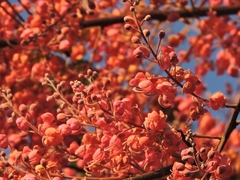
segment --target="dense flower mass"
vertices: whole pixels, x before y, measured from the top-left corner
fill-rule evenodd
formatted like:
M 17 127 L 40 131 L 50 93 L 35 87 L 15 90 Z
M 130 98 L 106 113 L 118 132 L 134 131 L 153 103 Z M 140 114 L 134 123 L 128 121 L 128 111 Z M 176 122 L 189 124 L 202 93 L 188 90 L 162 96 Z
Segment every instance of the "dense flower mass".
M 240 102 L 235 102 L 239 96 L 239 88 L 236 82 L 232 83 L 239 76 L 240 64 L 240 29 L 238 25 L 240 14 L 240 5 L 238 1 L 228 0 L 190 1 L 184 0 L 171 1 L 159 0 L 26 0 L 15 1 L 0 0 L 0 121 L 0 180 L 12 179 L 17 180 L 56 180 L 133 179 L 212 180 L 229 179 L 240 176 L 239 136 L 240 132 L 236 127 L 240 123 L 237 119 L 240 108 Z M 211 94 L 211 86 L 224 85 L 227 76 L 233 78 L 226 82 L 226 90 L 218 89 L 216 93 Z M 213 117 L 213 110 L 222 114 L 220 118 Z M 219 78 L 215 81 L 208 77 L 214 73 Z M 222 109 L 230 111 L 222 113 Z M 226 16 L 230 13 L 236 16 Z M 223 74 L 225 79 L 220 79 Z

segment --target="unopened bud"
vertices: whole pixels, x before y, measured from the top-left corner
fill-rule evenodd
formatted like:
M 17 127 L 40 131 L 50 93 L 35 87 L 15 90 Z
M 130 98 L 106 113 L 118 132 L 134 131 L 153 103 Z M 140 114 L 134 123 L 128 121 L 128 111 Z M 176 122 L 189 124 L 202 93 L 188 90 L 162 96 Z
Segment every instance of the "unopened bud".
M 161 30 L 160 30 L 158 34 L 158 36 L 161 40 L 162 39 L 165 37 L 165 31 Z
M 109 100 L 112 96 L 112 92 L 109 90 L 107 90 L 106 95 L 106 96 Z
M 22 158 L 24 162 L 28 162 L 29 160 L 29 159 L 28 155 L 24 154 L 23 153 Z
M 57 120 L 62 122 L 66 121 L 67 115 L 64 113 L 59 113 L 59 115 L 58 113 L 56 118 Z
M 35 110 L 37 106 L 36 102 L 35 104 L 34 102 L 32 105 L 31 103 L 29 110 Z
M 145 37 L 149 37 L 150 35 L 150 31 L 148 29 L 144 29 L 143 32 L 143 33 Z
M 132 12 L 136 11 L 135 10 L 135 9 L 132 5 L 130 8 L 131 13 Z
M 133 29 L 131 28 L 133 27 L 129 24 L 125 24 L 124 27 L 124 29 L 129 30 Z
M 21 114 L 26 114 L 28 110 L 27 106 L 25 104 L 21 104 L 19 107 L 19 110 Z
M 131 41 L 135 44 L 140 44 L 140 38 L 136 36 L 133 36 L 131 39 Z
M 146 15 L 143 20 L 148 21 L 152 20 L 151 19 L 151 15 Z
M 203 148 L 200 148 L 199 152 L 201 153 L 205 153 L 206 152 L 206 148 L 202 147 Z
M 124 18 L 124 22 L 129 23 L 129 22 L 133 22 L 135 20 L 130 16 L 125 16 Z
M 87 116 L 88 118 L 92 118 L 95 114 L 95 112 L 91 111 L 89 112 L 88 112 Z
M 47 164 L 46 159 L 42 158 L 40 161 L 40 164 L 44 167 L 46 167 Z
M 210 159 L 214 157 L 215 153 L 213 150 L 210 150 L 207 155 L 208 157 L 208 159 Z
M 99 117 L 103 117 L 104 116 L 104 112 L 102 110 L 98 110 L 96 113 L 97 116 Z
M 175 168 L 179 171 L 183 171 L 185 168 L 186 167 L 182 164 L 176 167 L 178 168 Z
M 87 71 L 87 75 L 90 76 L 92 76 L 93 72 L 91 69 L 88 69 Z

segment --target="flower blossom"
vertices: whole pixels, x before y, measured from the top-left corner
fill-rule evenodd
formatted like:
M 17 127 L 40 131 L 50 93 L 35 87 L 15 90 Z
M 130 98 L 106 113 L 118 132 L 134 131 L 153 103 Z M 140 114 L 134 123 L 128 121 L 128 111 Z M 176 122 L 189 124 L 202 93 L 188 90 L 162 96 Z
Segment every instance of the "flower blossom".
M 206 171 L 209 171 L 207 172 L 212 173 L 212 177 L 216 179 L 228 178 L 231 174 L 232 170 L 232 168 L 230 164 L 230 159 L 228 159 L 226 154 L 223 154 L 223 155 L 219 152 L 212 149 L 208 152 L 207 157 L 208 155 L 208 161 L 207 159 L 206 166 L 207 164 Z
M 8 146 L 8 142 L 6 134 L 0 134 L 0 148 L 2 148 L 6 149 Z
M 59 130 L 55 128 L 51 127 L 47 128 L 45 132 L 45 136 L 43 136 L 43 143 L 47 146 L 55 146 L 61 142 L 63 141 L 63 139 L 62 135 L 61 135 Z
M 218 110 L 220 107 L 223 108 L 225 107 L 225 103 L 227 102 L 226 96 L 224 96 L 224 94 L 220 92 L 218 92 L 214 94 L 210 97 L 208 103 L 207 101 L 207 105 L 213 109 L 214 110 Z
M 166 118 L 167 120 L 167 115 L 165 114 L 160 110 L 159 113 L 155 111 L 154 111 L 150 113 L 148 113 L 148 115 L 145 119 L 144 124 L 147 129 L 150 129 L 154 131 L 158 131 L 163 130 L 166 126 L 167 128 Z

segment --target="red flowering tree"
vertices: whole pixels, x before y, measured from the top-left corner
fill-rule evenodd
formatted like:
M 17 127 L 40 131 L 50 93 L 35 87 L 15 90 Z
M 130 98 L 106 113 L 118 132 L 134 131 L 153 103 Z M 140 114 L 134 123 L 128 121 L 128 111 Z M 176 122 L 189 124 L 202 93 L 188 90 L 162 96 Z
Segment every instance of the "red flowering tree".
M 51 179 L 57 180 L 70 179 L 132 179 L 173 179 L 186 180 L 197 179 L 201 180 L 236 179 L 240 176 L 240 158 L 239 154 L 240 140 L 240 130 L 236 128 L 239 123 L 238 116 L 240 110 L 239 85 L 233 87 L 229 81 L 226 85 L 226 90 L 221 89 L 217 92 L 209 93 L 209 85 L 206 80 L 210 71 L 218 75 L 213 84 L 222 84 L 222 74 L 236 82 L 239 75 L 240 63 L 240 28 L 239 24 L 240 14 L 240 2 L 236 0 L 175 0 L 171 1 L 163 0 L 95 0 L 19 0 L 15 2 L 0 0 L 0 80 L 1 84 L 0 127 L 0 179 L 44 180 Z M 224 118 L 218 119 L 213 115 L 224 110 Z M 186 68 L 190 64 L 190 68 Z

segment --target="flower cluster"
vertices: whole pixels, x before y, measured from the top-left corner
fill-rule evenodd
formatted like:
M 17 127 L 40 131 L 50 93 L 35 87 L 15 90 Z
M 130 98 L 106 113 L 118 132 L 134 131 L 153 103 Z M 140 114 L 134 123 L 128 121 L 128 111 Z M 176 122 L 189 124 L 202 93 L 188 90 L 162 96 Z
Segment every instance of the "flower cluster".
M 182 150 L 181 154 L 181 158 L 184 162 L 185 163 L 175 162 L 172 169 L 172 173 L 169 177 L 169 179 L 176 179 L 189 180 L 193 178 L 198 179 L 208 176 L 210 173 L 211 175 L 210 179 L 221 179 L 228 178 L 230 175 L 232 171 L 232 167 L 230 165 L 230 161 L 225 154 L 222 155 L 221 153 L 215 150 L 211 149 L 201 148 L 195 155 L 193 148 L 190 148 Z

